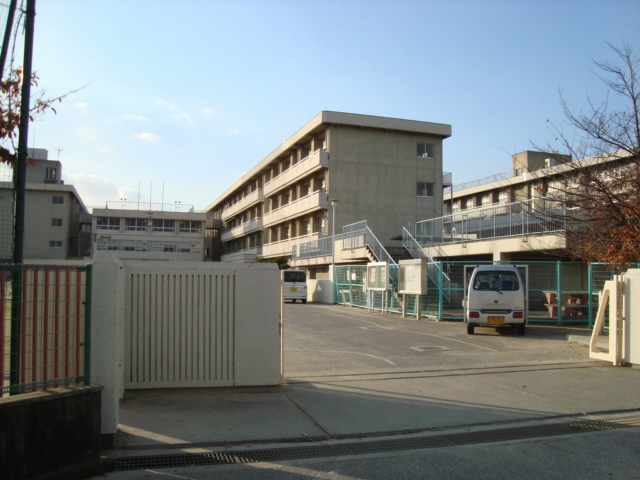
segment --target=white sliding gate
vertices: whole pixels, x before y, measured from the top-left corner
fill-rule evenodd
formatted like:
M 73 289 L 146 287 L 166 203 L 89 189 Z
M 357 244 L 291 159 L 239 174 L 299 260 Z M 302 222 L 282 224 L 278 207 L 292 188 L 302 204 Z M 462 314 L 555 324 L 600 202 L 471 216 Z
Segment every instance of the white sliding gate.
M 124 387 L 128 389 L 221 386 L 231 386 L 246 382 L 238 382 L 237 373 L 239 369 L 248 367 L 253 371 L 259 371 L 260 367 L 248 365 L 265 356 L 279 358 L 279 300 L 280 292 L 278 271 L 259 269 L 253 272 L 246 268 L 157 268 L 138 264 L 127 266 L 125 285 L 125 350 Z M 263 276 L 260 286 L 242 288 L 248 277 L 254 278 Z M 272 288 L 263 278 L 268 272 L 274 278 Z M 273 380 L 266 381 L 256 378 L 255 383 L 274 384 Z M 275 365 L 277 374 L 280 366 Z M 240 274 L 245 281 L 239 281 Z

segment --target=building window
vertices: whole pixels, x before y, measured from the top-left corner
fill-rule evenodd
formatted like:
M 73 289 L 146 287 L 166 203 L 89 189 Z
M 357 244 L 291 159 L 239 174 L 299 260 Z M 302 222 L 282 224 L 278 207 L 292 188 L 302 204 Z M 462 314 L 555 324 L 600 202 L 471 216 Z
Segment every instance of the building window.
M 45 179 L 49 181 L 53 181 L 57 180 L 57 168 L 53 167 L 46 167 Z
M 417 155 L 418 157 L 429 158 L 434 158 L 434 146 L 433 144 L 425 143 L 419 143 L 421 142 L 417 143 Z
M 63 219 L 61 218 L 52 218 L 51 226 L 54 227 L 62 227 L 63 225 Z
M 62 248 L 63 246 L 63 242 L 58 240 L 50 240 L 49 243 L 49 247 L 52 248 Z
M 525 168 L 519 168 L 517 169 L 516 170 L 516 176 L 520 176 L 522 175 L 526 172 Z
M 98 217 L 96 221 L 97 229 L 100 230 L 115 230 L 120 231 L 120 218 L 104 217 Z
M 473 209 L 475 205 L 474 198 L 467 198 L 465 202 L 465 209 L 470 210 L 468 209 Z
M 430 182 L 417 182 L 417 196 L 420 197 L 433 197 L 434 195 L 434 184 Z
M 57 205 L 63 205 L 64 203 L 64 197 L 62 196 L 53 196 L 52 199 L 52 204 Z
M 509 199 L 508 191 L 506 190 L 501 190 L 498 195 L 498 202 L 502 204 L 504 204 L 508 203 Z
M 482 195 L 481 203 L 482 201 L 482 206 L 488 206 L 492 204 L 492 195 L 490 194 L 483 194 L 485 195 Z
M 179 222 L 179 233 L 199 233 L 201 230 L 201 222 L 197 221 L 184 220 Z
M 153 219 L 153 231 L 156 232 L 172 233 L 175 232 L 175 220 L 159 219 Z
M 148 219 L 140 218 L 126 218 L 125 221 L 125 231 L 147 231 L 148 225 L 150 221 Z

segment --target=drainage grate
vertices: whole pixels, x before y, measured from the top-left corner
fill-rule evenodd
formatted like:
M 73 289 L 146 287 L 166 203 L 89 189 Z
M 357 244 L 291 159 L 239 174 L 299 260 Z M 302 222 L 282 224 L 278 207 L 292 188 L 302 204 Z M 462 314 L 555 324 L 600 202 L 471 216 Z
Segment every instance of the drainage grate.
M 198 453 L 142 456 L 115 459 L 115 470 L 127 470 L 233 464 L 240 464 L 281 461 L 381 453 L 397 451 L 415 450 L 507 441 L 541 437 L 548 437 L 640 426 L 640 415 L 638 416 L 618 417 L 605 420 L 586 420 L 563 423 L 517 427 L 485 431 L 457 433 L 411 438 L 402 438 L 334 444 L 318 444 L 247 451 L 206 452 Z

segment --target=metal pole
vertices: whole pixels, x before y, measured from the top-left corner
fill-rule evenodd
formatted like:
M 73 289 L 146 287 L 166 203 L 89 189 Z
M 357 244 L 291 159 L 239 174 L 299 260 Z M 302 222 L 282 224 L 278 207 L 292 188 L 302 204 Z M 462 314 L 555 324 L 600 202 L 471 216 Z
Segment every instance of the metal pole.
M 25 23 L 25 40 L 23 70 L 23 77 L 20 116 L 18 152 L 14 175 L 15 207 L 13 264 L 19 268 L 13 270 L 12 286 L 10 378 L 10 395 L 19 393 L 18 385 L 20 378 L 20 346 L 23 284 L 23 273 L 24 225 L 26 178 L 26 163 L 28 151 L 28 129 L 30 118 L 30 96 L 32 73 L 32 68 L 35 10 L 35 0 L 27 0 L 27 5 Z
M 337 296 L 337 287 L 335 265 L 335 245 L 336 241 L 335 234 L 335 209 L 338 201 L 333 198 L 330 202 L 332 206 L 332 260 L 331 264 L 333 289 L 334 297 L 334 303 L 338 303 L 336 302 Z

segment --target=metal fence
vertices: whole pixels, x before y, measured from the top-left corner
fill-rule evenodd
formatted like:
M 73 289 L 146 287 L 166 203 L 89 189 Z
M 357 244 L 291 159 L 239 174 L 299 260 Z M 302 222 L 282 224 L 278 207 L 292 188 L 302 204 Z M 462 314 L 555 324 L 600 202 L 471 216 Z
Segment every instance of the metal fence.
M 510 236 L 520 236 L 561 231 L 566 230 L 566 213 L 563 205 L 553 200 L 545 198 L 538 198 L 525 201 L 479 208 L 446 216 L 419 222 L 411 225 L 410 232 L 421 245 L 425 245 L 471 241 Z
M 82 383 L 88 384 L 90 377 L 90 331 L 91 267 L 0 265 L 0 370 L 3 379 L 0 395 L 25 393 L 54 387 L 76 385 Z
M 528 312 L 530 322 L 566 324 L 582 324 L 592 327 L 597 313 L 599 294 L 605 281 L 612 279 L 618 271 L 611 269 L 609 265 L 559 261 L 555 262 L 501 262 L 510 265 L 515 264 L 527 270 Z M 435 270 L 439 275 L 428 277 L 428 294 L 421 297 L 421 305 L 417 304 L 417 296 L 408 296 L 407 313 L 411 315 L 442 320 L 463 320 L 462 300 L 464 296 L 465 274 L 469 274 L 475 266 L 483 264 L 502 264 L 498 262 L 438 261 Z M 335 266 L 335 293 L 336 303 L 349 306 L 390 313 L 402 313 L 402 297 L 397 288 L 398 265 L 390 265 L 390 289 L 385 292 L 367 292 L 365 281 L 366 265 Z

